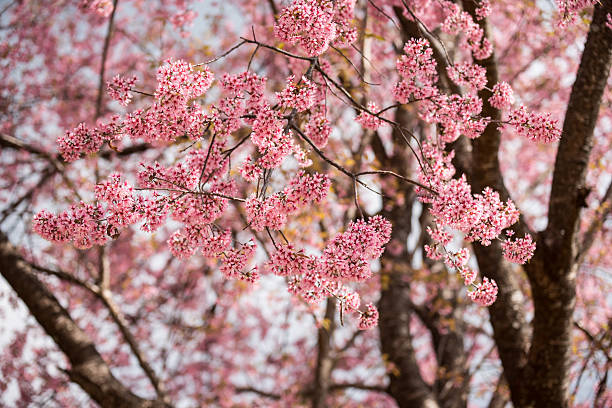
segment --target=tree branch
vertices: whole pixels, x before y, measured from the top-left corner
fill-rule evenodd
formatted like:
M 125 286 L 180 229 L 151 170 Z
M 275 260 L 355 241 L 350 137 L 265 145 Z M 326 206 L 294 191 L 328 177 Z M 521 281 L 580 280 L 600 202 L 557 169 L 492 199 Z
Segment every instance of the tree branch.
M 132 393 L 112 375 L 110 369 L 97 350 L 88 335 L 77 326 L 68 313 L 60 304 L 58 300 L 34 274 L 30 265 L 23 261 L 14 247 L 9 243 L 8 238 L 0 232 L 0 272 L 24 303 L 48 335 L 52 337 L 57 346 L 61 349 L 71 363 L 71 367 L 67 372 L 71 380 L 79 384 L 90 397 L 103 407 L 115 408 L 120 407 L 167 407 L 163 402 L 143 399 Z
M 335 320 L 336 300 L 331 297 L 327 299 L 324 324 L 318 330 L 317 357 L 315 368 L 315 376 L 312 393 L 312 408 L 322 408 L 327 406 L 326 401 L 330 388 L 331 373 L 333 365 L 333 361 L 331 354 L 332 337 L 335 329 Z
M 163 385 L 146 359 L 139 346 L 137 341 L 129 329 L 129 324 L 117 305 L 112 298 L 112 294 L 108 288 L 108 270 L 104 275 L 107 279 L 101 279 L 98 285 L 82 280 L 71 274 L 61 270 L 54 270 L 38 266 L 30 263 L 20 258 L 21 261 L 27 263 L 31 268 L 76 285 L 86 290 L 100 300 L 108 310 L 111 317 L 119 329 L 133 354 L 137 359 L 140 366 L 143 370 L 153 386 L 159 398 L 168 403 Z
M 600 232 L 602 225 L 612 210 L 612 180 L 599 204 L 595 217 L 582 237 L 579 241 L 579 246 L 578 253 L 576 257 L 576 263 L 581 264 L 584 258 L 594 242 L 598 232 Z
M 473 245 L 480 272 L 485 276 L 496 281 L 499 288 L 497 301 L 488 308 L 494 332 L 494 337 L 512 394 L 515 405 L 519 407 L 520 396 L 524 394 L 525 384 L 523 377 L 523 369 L 527 362 L 527 353 L 529 345 L 529 332 L 524 310 L 525 300 L 518 284 L 514 269 L 502 256 L 500 244 L 496 241 L 489 246 Z M 490 187 L 498 191 L 502 200 L 510 198 L 502 176 L 499 161 L 500 132 L 494 123 L 489 123 L 482 135 L 472 142 L 472 160 L 469 180 L 474 190 L 481 191 L 486 187 Z M 495 52 L 487 58 L 475 62 L 485 68 L 488 88 L 492 88 L 499 80 Z M 501 120 L 501 111 L 491 106 L 488 100 L 492 92 L 486 88 L 477 93 L 483 102 L 482 116 L 491 118 L 492 122 Z M 463 0 L 463 8 L 477 21 L 475 12 L 476 4 L 470 0 Z M 529 230 L 522 217 L 515 228 L 520 236 Z M 478 22 L 486 37 L 490 38 L 487 18 Z
M 105 67 L 112 34 L 114 19 L 117 8 L 118 0 L 113 0 L 113 8 L 110 16 L 108 22 L 107 30 L 104 42 L 102 53 L 99 77 L 97 96 L 95 108 L 95 119 L 101 116 L 102 103 L 103 99 L 104 91 L 104 85 Z
M 337 391 L 346 389 L 351 388 L 369 391 L 384 393 L 388 393 L 388 387 L 373 385 L 369 385 L 358 383 L 337 383 L 335 384 L 331 384 L 329 388 L 330 391 Z
M 254 393 L 264 397 L 276 400 L 280 400 L 281 396 L 277 394 L 267 392 L 257 389 L 253 387 L 238 387 L 234 389 L 238 393 Z
M 529 398 L 528 402 L 538 406 L 565 407 L 569 406 L 569 363 L 571 356 L 572 317 L 575 305 L 579 222 L 580 213 L 589 190 L 585 184 L 589 158 L 593 142 L 593 133 L 597 120 L 602 97 L 612 65 L 612 32 L 606 25 L 606 15 L 612 12 L 612 0 L 603 0 L 595 5 L 593 16 L 565 115 L 562 136 L 556 158 L 549 204 L 548 225 L 537 241 L 538 248 L 527 269 L 532 289 L 534 303 L 533 336 L 529 357 L 528 370 L 532 380 L 527 382 Z

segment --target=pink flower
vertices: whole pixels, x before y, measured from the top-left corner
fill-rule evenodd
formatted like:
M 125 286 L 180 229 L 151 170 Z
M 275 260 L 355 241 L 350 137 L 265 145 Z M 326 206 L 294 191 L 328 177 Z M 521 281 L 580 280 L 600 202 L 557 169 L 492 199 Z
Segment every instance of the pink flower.
M 476 278 L 476 271 L 471 268 L 465 266 L 460 269 L 459 270 L 460 275 L 464 278 L 464 284 L 467 286 L 471 285 L 475 280 Z
M 103 244 L 108 240 L 108 236 L 115 234 L 115 229 L 107 229 L 105 225 L 101 222 L 104 213 L 101 205 L 94 205 L 81 202 L 71 206 L 69 210 L 63 212 L 56 216 L 44 210 L 38 213 L 33 220 L 33 230 L 47 240 L 54 242 L 72 242 L 74 246 L 80 249 L 87 249 L 94 245 L 99 245 Z
M 523 264 L 529 260 L 533 255 L 537 246 L 529 234 L 525 234 L 525 238 L 519 238 L 513 241 L 509 239 L 504 241 L 502 244 L 503 255 L 506 260 L 514 263 Z
M 132 76 L 128 78 L 116 75 L 111 82 L 107 82 L 107 91 L 109 95 L 112 99 L 117 100 L 123 106 L 127 106 L 130 102 L 133 96 L 131 92 L 130 92 L 136 81 L 136 77 Z
M 461 10 L 459 6 L 451 2 L 443 2 L 442 4 L 446 17 L 442 26 L 442 30 L 450 35 L 462 34 L 461 40 L 459 44 L 461 48 L 471 52 L 476 59 L 485 59 L 491 55 L 492 49 L 492 45 L 484 35 L 483 31 L 467 12 Z M 477 18 L 481 19 L 488 12 L 486 4 L 476 10 Z
M 329 136 L 330 136 L 332 129 L 328 122 L 324 113 L 318 111 L 311 114 L 309 122 L 306 124 L 305 131 L 306 136 L 319 148 L 323 148 L 327 145 Z
M 463 248 L 457 252 L 452 253 L 450 252 L 446 255 L 445 260 L 445 264 L 450 267 L 455 269 L 460 270 L 467 265 L 470 256 L 469 252 L 467 248 Z
M 470 292 L 468 292 L 468 296 L 476 303 L 481 306 L 488 306 L 492 305 L 495 301 L 497 296 L 498 290 L 498 286 L 494 280 L 490 280 L 486 277 L 484 277 L 482 283 L 476 286 L 476 289 Z
M 450 79 L 457 84 L 466 87 L 470 90 L 475 91 L 482 89 L 486 86 L 487 82 L 486 73 L 486 69 L 480 66 L 465 62 L 459 62 L 447 67 L 447 71 Z
M 240 173 L 244 179 L 250 182 L 255 181 L 260 178 L 263 173 L 263 169 L 256 164 L 251 157 L 247 157 L 243 164 L 239 169 Z
M 196 68 L 191 64 L 179 59 L 180 60 L 167 59 L 165 64 L 158 69 L 157 76 L 158 85 L 155 94 L 156 99 L 161 102 L 166 101 L 177 97 L 184 101 L 201 96 L 208 90 L 214 80 L 214 76 L 206 66 Z
M 265 267 L 273 273 L 279 276 L 288 276 L 299 275 L 307 271 L 306 270 L 307 256 L 301 251 L 296 251 L 292 244 L 285 245 L 280 245 L 276 251 L 271 255 L 270 260 Z
M 391 235 L 391 226 L 389 221 L 379 216 L 374 216 L 367 221 L 361 220 L 351 222 L 345 232 L 337 235 L 329 243 L 323 252 L 321 268 L 321 274 L 327 279 L 334 281 L 354 281 L 358 282 L 366 280 L 371 277 L 370 261 L 381 256 L 385 245 L 389 240 Z
M 378 117 L 371 114 L 365 111 L 363 111 L 356 117 L 356 121 L 361 124 L 364 128 L 376 130 L 382 124 L 382 120 Z M 368 102 L 367 107 L 370 112 L 376 113 L 380 110 L 374 102 Z
M 76 128 L 71 131 L 67 131 L 64 136 L 59 137 L 57 141 L 59 150 L 64 159 L 69 162 L 77 160 L 82 153 L 92 153 L 97 152 L 104 143 L 104 139 L 100 133 L 95 129 L 89 130 L 84 123 L 80 123 Z
M 524 106 L 521 106 L 512 112 L 508 119 L 509 123 L 515 128 L 518 134 L 533 141 L 548 143 L 558 141 L 561 137 L 561 131 L 556 120 L 552 119 L 550 114 L 546 113 L 540 113 L 528 112 Z
M 244 271 L 240 273 L 241 274 L 237 277 L 241 280 L 249 283 L 252 285 L 256 283 L 260 280 L 260 276 L 259 271 L 257 266 L 252 269 L 248 271 Z
M 365 330 L 370 329 L 377 326 L 379 317 L 378 309 L 377 311 L 376 307 L 371 303 L 366 304 L 366 311 L 361 313 L 359 324 L 358 326 L 360 330 Z
M 258 274 L 253 274 L 252 270 L 250 278 L 248 274 L 249 273 L 244 271 L 248 263 L 255 253 L 256 247 L 255 242 L 251 241 L 239 248 L 228 250 L 224 252 L 225 257 L 221 266 L 220 269 L 224 276 L 228 279 L 242 278 L 241 275 L 246 275 L 246 280 L 255 281 L 258 279 Z
M 435 86 L 438 77 L 436 67 L 436 63 L 433 57 L 433 52 L 426 40 L 422 39 L 411 39 L 405 44 L 404 49 L 405 54 L 396 60 L 396 67 L 398 72 L 403 79 L 395 85 L 392 92 L 396 100 L 402 103 L 406 103 L 413 99 L 422 99 L 435 95 L 439 92 Z
M 496 84 L 493 88 L 493 94 L 488 100 L 491 106 L 500 110 L 507 109 L 515 102 L 513 91 L 509 84 L 503 81 Z
M 264 199 L 260 199 L 253 196 L 247 199 L 245 205 L 245 209 L 250 227 L 257 231 L 260 231 L 267 227 L 274 229 L 280 229 L 285 225 L 288 215 L 294 214 L 300 209 L 314 202 L 319 204 L 326 196 L 331 184 L 328 176 L 317 173 L 311 175 L 300 171 L 296 175 L 282 192 L 276 193 Z
M 274 33 L 278 38 L 291 44 L 298 44 L 303 48 L 309 56 L 315 56 L 324 53 L 328 48 L 330 42 L 337 36 L 336 25 L 333 21 L 333 6 L 331 2 L 326 2 L 320 3 L 301 0 L 297 0 L 290 6 L 283 9 L 274 27 Z
M 451 242 L 452 236 L 452 235 L 448 232 L 443 229 L 439 229 L 437 228 L 432 230 L 429 226 L 428 227 L 427 225 L 426 230 L 431 237 L 435 242 L 440 244 L 442 245 L 446 245 Z
M 279 99 L 282 107 L 295 109 L 299 112 L 302 112 L 312 107 L 315 103 L 316 89 L 316 85 L 305 77 L 304 76 L 298 84 L 294 82 L 296 76 L 292 75 L 287 79 L 287 87 L 276 94 Z
M 490 0 L 479 0 L 478 5 L 478 6 L 475 11 L 476 16 L 478 20 L 481 20 L 487 17 L 491 12 L 491 7 Z
M 202 246 L 202 252 L 203 256 L 210 257 L 217 257 L 221 254 L 228 249 L 231 244 L 232 240 L 231 232 L 228 228 L 227 230 L 218 231 L 218 233 L 208 237 L 204 238 L 201 244 Z
M 179 230 L 176 230 L 171 236 L 168 241 L 168 244 L 173 255 L 178 258 L 185 259 L 189 258 L 195 253 L 196 247 L 192 245 L 188 237 Z

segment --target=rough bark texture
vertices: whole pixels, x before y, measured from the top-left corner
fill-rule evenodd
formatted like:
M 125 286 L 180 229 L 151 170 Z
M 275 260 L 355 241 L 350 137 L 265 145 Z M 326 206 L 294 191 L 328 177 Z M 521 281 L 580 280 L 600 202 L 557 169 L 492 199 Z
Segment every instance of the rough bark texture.
M 329 298 L 327 301 L 325 317 L 325 323 L 322 327 L 318 329 L 318 351 L 315 372 L 315 378 L 313 390 L 312 405 L 313 408 L 322 408 L 326 407 L 325 401 L 329 393 L 333 363 L 332 357 L 330 353 L 332 345 L 331 341 L 335 326 L 335 322 L 336 302 L 334 298 Z
M 525 404 L 541 407 L 565 407 L 569 405 L 568 398 L 570 349 L 572 318 L 574 307 L 578 249 L 577 242 L 580 212 L 588 191 L 585 185 L 588 161 L 593 141 L 593 133 L 612 61 L 612 31 L 605 26 L 606 15 L 612 12 L 612 0 L 605 0 L 596 6 L 565 116 L 562 135 L 556 159 L 549 205 L 548 226 L 538 239 L 538 249 L 527 270 L 532 288 L 535 308 L 532 345 L 529 353 L 528 374 L 530 378 Z
M 379 324 L 382 352 L 387 361 L 393 364 L 395 368 L 390 375 L 389 393 L 396 401 L 399 407 L 412 407 L 435 408 L 439 406 L 430 386 L 422 379 L 416 359 L 410 331 L 410 322 L 412 314 L 408 279 L 411 271 L 408 255 L 405 246 L 400 254 L 395 255 L 385 252 L 381 260 L 381 296 L 379 304 L 380 319 Z M 383 216 L 387 217 L 394 225 L 391 239 L 402 243 L 406 242 L 411 230 L 412 204 L 413 194 L 411 188 L 398 184 L 393 200 L 383 200 Z M 395 135 L 395 154 L 389 157 L 375 147 L 378 152 L 377 156 L 384 166 L 404 174 L 408 165 L 405 154 L 400 147 L 404 143 L 400 135 Z M 408 113 L 403 109 L 398 109 L 396 118 L 400 123 L 406 121 Z
M 494 337 L 510 389 L 515 391 L 512 396 L 523 394 L 524 382 L 522 371 L 526 364 L 529 341 L 529 333 L 524 310 L 525 301 L 511 266 L 502 257 L 499 243 L 495 242 L 491 246 L 473 245 L 480 271 L 483 275 L 495 280 L 499 286 L 498 299 L 489 309 L 491 323 L 494 330 Z M 496 124 L 489 124 L 480 138 L 474 140 L 472 144 L 472 171 L 469 179 L 474 192 L 479 192 L 488 186 L 498 191 L 503 201 L 510 197 L 501 174 L 498 154 L 500 143 L 500 133 Z M 489 58 L 477 62 L 486 69 L 488 87 L 491 88 L 499 81 L 495 54 L 493 53 Z M 483 116 L 496 120 L 501 120 L 501 112 L 490 105 L 487 100 L 492 94 L 485 89 L 479 92 L 479 96 L 483 101 Z M 463 7 L 474 16 L 474 3 L 466 0 Z M 488 37 L 488 27 L 486 20 L 480 23 Z M 519 401 L 514 399 L 515 404 Z
M 17 251 L 9 242 L 6 236 L 0 232 L 0 272 L 17 294 L 48 335 L 52 337 L 54 341 L 70 361 L 71 367 L 68 371 L 70 379 L 81 386 L 86 393 L 102 407 L 116 408 L 139 407 L 167 407 L 163 403 L 143 399 L 133 394 L 113 376 L 108 366 L 96 349 L 89 336 L 77 326 L 68 313 L 61 305 L 57 299 L 36 276 L 29 265 L 22 261 Z
M 593 134 L 602 95 L 609 73 L 612 48 L 612 36 L 605 26 L 605 15 L 612 11 L 612 2 L 607 0 L 596 6 L 594 15 L 566 114 L 562 137 L 557 155 L 549 211 L 549 227 L 538 239 L 538 248 L 532 261 L 526 268 L 532 288 L 535 311 L 531 338 L 523 309 L 524 300 L 512 271 L 502 257 L 498 243 L 487 247 L 476 245 L 474 249 L 481 273 L 497 281 L 500 290 L 497 302 L 489 309 L 496 343 L 515 406 L 568 407 L 568 370 L 572 314 L 575 302 L 576 246 L 579 213 L 587 192 L 584 183 Z M 495 126 L 489 125 L 481 138 L 473 142 L 473 171 L 470 180 L 475 192 L 489 186 L 499 191 L 503 200 L 509 197 L 499 168 L 498 155 L 500 135 Z M 477 63 L 486 68 L 489 88 L 498 81 L 495 54 Z M 500 119 L 500 112 L 488 104 L 489 91 L 483 90 L 479 95 L 484 101 L 482 114 L 495 120 Z M 474 3 L 466 0 L 463 7 L 473 15 Z M 528 228 L 521 222 L 518 228 L 519 236 Z M 480 21 L 481 26 L 486 30 L 486 21 Z

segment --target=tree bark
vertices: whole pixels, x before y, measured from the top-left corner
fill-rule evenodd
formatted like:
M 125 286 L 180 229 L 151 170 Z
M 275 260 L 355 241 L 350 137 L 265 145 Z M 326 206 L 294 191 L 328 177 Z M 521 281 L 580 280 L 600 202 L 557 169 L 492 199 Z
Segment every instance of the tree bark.
M 114 408 L 149 407 L 168 407 L 163 403 L 158 401 L 146 400 L 135 395 L 113 376 L 108 366 L 96 349 L 92 341 L 86 333 L 79 328 L 56 298 L 36 276 L 31 267 L 21 259 L 17 250 L 10 243 L 5 235 L 0 232 L 0 272 L 45 331 L 54 341 L 70 361 L 71 367 L 67 372 L 71 380 L 80 385 L 85 392 L 102 407 Z
M 389 392 L 400 408 L 407 407 L 438 408 L 439 406 L 430 386 L 422 379 L 412 343 L 412 337 L 410 331 L 411 310 L 410 289 L 408 280 L 411 269 L 406 247 L 406 242 L 411 230 L 413 195 L 412 188 L 400 183 L 396 188 L 397 193 L 393 199 L 383 199 L 383 215 L 391 221 L 394 226 L 391 239 L 403 245 L 402 251 L 395 256 L 386 250 L 381 260 L 381 296 L 379 304 L 380 321 L 379 326 L 382 351 L 388 363 L 392 363 L 393 367 L 390 374 Z M 405 143 L 394 130 L 394 153 L 391 157 L 387 157 L 381 147 L 375 150 L 382 165 L 404 175 L 408 165 L 405 149 L 400 147 Z M 406 122 L 408 113 L 400 107 L 396 114 L 396 120 L 401 123 Z
M 584 207 L 588 189 L 585 184 L 588 163 L 593 141 L 593 133 L 612 61 L 612 31 L 606 25 L 606 15 L 612 12 L 612 0 L 602 0 L 600 4 L 595 4 L 593 17 L 565 116 L 562 136 L 556 158 L 548 214 L 548 225 L 537 241 L 538 249 L 527 270 L 532 288 L 535 310 L 533 324 L 533 337 L 528 359 L 528 394 L 523 402 L 527 405 L 541 407 L 569 407 L 569 371 L 572 319 L 575 303 L 578 246 L 577 242 L 580 211 Z
M 508 384 L 512 392 L 512 399 L 515 405 L 519 407 L 526 390 L 526 385 L 523 376 L 524 369 L 527 363 L 530 335 L 524 309 L 525 299 L 520 289 L 512 266 L 502 258 L 500 243 L 494 242 L 487 247 L 476 243 L 473 246 L 480 272 L 485 276 L 496 281 L 499 288 L 498 297 L 495 303 L 489 307 L 490 320 L 493 327 L 494 337 Z M 510 198 L 509 193 L 504 183 L 499 161 L 499 148 L 501 141 L 501 135 L 496 123 L 490 123 L 481 136 L 472 142 L 472 169 L 469 180 L 474 192 L 480 192 L 486 187 L 490 187 L 498 191 L 502 200 Z M 499 80 L 495 53 L 492 53 L 487 59 L 475 61 L 486 70 L 487 86 L 491 89 Z M 492 94 L 488 89 L 482 89 L 478 95 L 483 101 L 482 117 L 490 117 L 492 121 L 501 120 L 501 111 L 490 105 L 488 99 Z M 463 7 L 475 19 L 475 3 L 471 1 L 463 1 Z M 485 19 L 478 22 L 487 37 L 489 37 L 488 21 Z M 521 235 L 528 230 L 523 222 L 519 222 L 517 235 Z
M 331 342 L 333 333 L 335 329 L 335 322 L 336 300 L 333 298 L 328 298 L 326 306 L 325 319 L 324 325 L 318 329 L 318 335 L 317 358 L 315 370 L 315 375 L 312 399 L 312 408 L 322 408 L 326 407 L 325 402 L 329 392 L 331 381 L 331 374 L 333 366 L 332 356 L 330 355 L 332 343 Z

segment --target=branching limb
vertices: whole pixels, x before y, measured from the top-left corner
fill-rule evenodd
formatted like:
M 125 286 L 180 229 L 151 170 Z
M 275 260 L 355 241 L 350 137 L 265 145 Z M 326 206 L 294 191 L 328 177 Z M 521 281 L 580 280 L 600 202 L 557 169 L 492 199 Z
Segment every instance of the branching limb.
M 61 349 L 71 363 L 71 368 L 66 371 L 72 381 L 80 385 L 89 396 L 101 406 L 110 408 L 153 407 L 169 407 L 164 402 L 143 399 L 135 395 L 113 376 L 110 369 L 97 350 L 94 344 L 87 334 L 79 328 L 56 298 L 36 276 L 32 267 L 21 258 L 16 248 L 11 245 L 5 235 L 0 233 L 0 273 L 17 294 L 48 335 L 52 337 L 57 346 Z
M 137 341 L 129 329 L 129 324 L 117 305 L 112 298 L 111 292 L 108 288 L 108 280 L 109 270 L 102 271 L 102 277 L 99 285 L 82 280 L 71 274 L 61 270 L 54 270 L 42 267 L 28 262 L 20 258 L 21 262 L 27 263 L 28 267 L 58 278 L 62 280 L 78 286 L 86 290 L 102 302 L 109 312 L 113 320 L 118 327 L 128 345 L 155 389 L 158 396 L 161 400 L 167 402 L 163 385 L 146 359 L 139 346 Z M 108 262 L 102 260 L 104 266 L 100 269 L 108 269 Z M 101 251 L 101 258 L 105 257 L 104 251 Z

